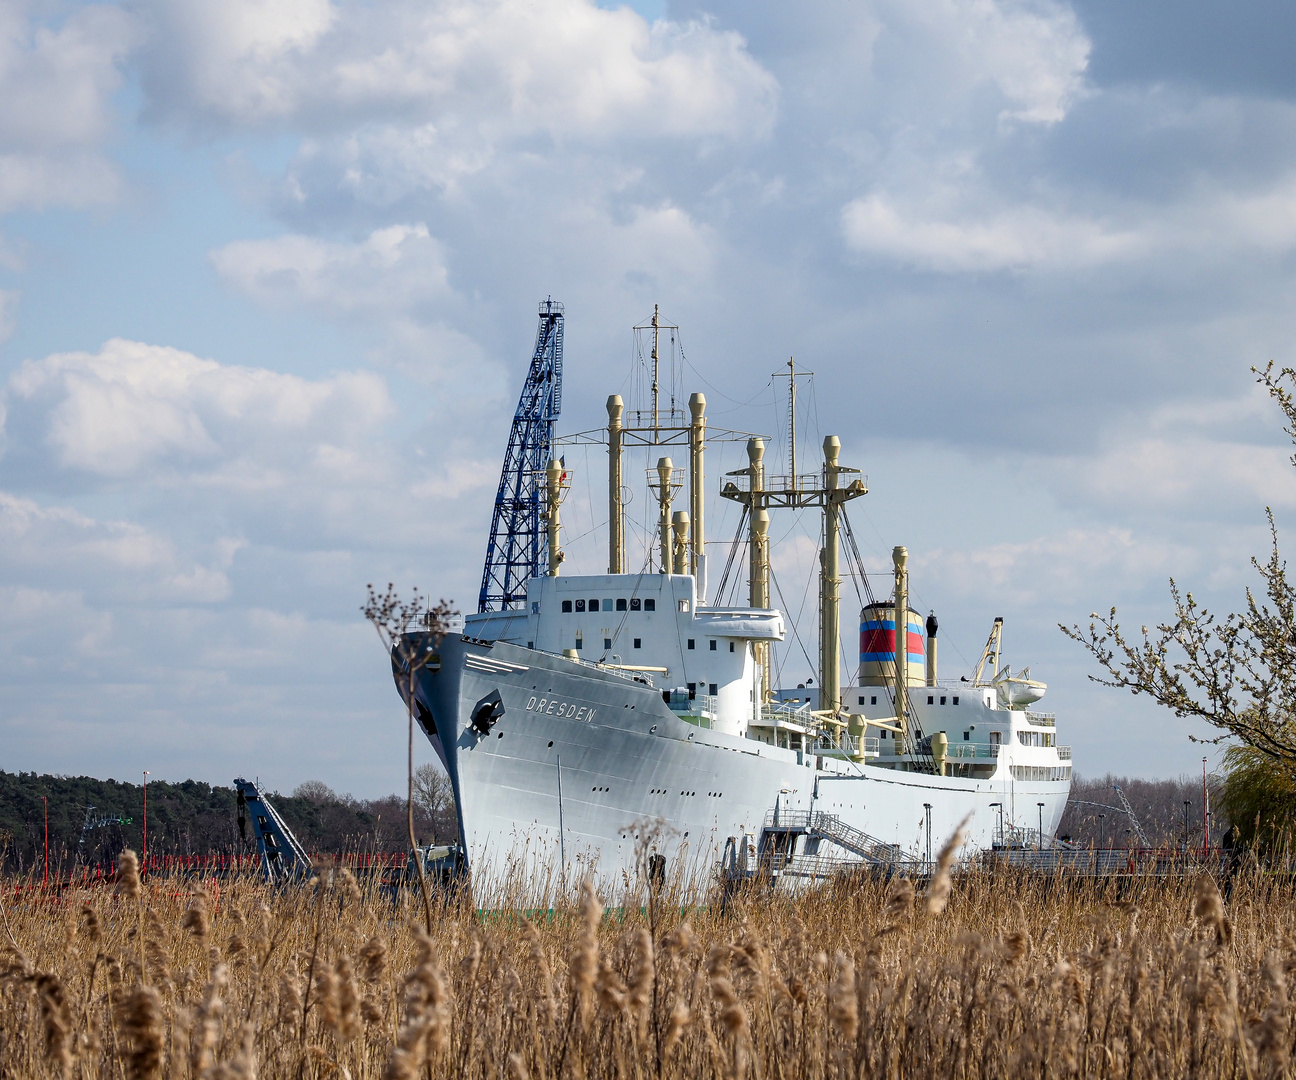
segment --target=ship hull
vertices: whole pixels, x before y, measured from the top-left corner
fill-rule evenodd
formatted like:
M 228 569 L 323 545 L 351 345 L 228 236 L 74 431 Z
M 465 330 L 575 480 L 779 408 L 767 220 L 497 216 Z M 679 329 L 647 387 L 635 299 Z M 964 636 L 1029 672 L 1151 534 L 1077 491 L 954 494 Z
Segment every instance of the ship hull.
M 604 889 L 638 885 L 649 851 L 665 856 L 667 875 L 691 888 L 710 881 L 729 837 L 757 834 L 778 815 L 786 821 L 811 813 L 826 813 L 914 858 L 928 858 L 966 820 L 964 854 L 990 846 L 1004 834 L 1005 817 L 1052 835 L 1066 803 L 1070 782 L 948 777 L 807 757 L 786 749 L 693 726 L 671 712 L 657 689 L 616 673 L 516 645 L 451 636 L 441 644 L 439 666 L 416 673 L 417 712 L 451 779 L 478 904 L 539 900 L 590 875 Z M 474 715 L 494 714 L 475 727 Z M 819 854 L 833 854 L 831 842 Z

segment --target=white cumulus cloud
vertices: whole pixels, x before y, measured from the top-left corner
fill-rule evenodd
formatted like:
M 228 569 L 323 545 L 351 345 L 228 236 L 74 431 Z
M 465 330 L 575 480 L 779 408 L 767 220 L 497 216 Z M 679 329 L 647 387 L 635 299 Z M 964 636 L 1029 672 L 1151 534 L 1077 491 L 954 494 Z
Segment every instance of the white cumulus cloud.
M 586 0 L 446 0 L 436 4 L 396 2 L 379 5 L 321 0 L 242 0 L 217 6 L 197 0 L 143 4 L 158 44 L 144 60 L 152 111 L 171 118 L 239 125 L 294 119 L 323 130 L 381 117 L 469 130 L 485 125 L 501 132 L 593 136 L 636 130 L 640 135 L 737 133 L 769 125 L 777 91 L 772 79 L 749 55 L 740 36 L 702 22 L 649 24 L 630 9 L 605 10 Z
M 145 466 L 188 467 L 205 462 L 227 467 L 261 449 L 272 461 L 298 452 L 316 456 L 323 447 L 347 441 L 360 429 L 370 429 L 391 415 L 392 405 L 382 380 L 368 372 L 346 373 L 314 381 L 261 369 L 224 365 L 175 349 L 114 338 L 97 353 L 63 353 L 24 363 L 10 380 L 7 393 L 11 412 L 20 406 L 38 412 L 46 444 L 55 451 L 61 465 L 105 476 L 126 476 Z M 255 468 L 265 469 L 264 457 Z
M 890 257 L 922 268 L 953 272 L 1031 269 L 1073 269 L 1129 258 L 1145 252 L 1149 241 L 1136 231 L 1112 228 L 1100 222 L 1026 206 L 1006 208 L 987 215 L 946 216 L 927 212 L 923 207 L 902 207 L 897 201 L 876 194 L 851 201 L 842 211 L 842 229 L 848 245 L 856 251 Z
M 71 11 L 61 22 L 42 22 L 40 5 L 17 2 L 0 6 L 0 213 L 21 207 L 84 206 L 112 201 L 120 195 L 120 174 L 101 148 L 113 127 L 111 100 L 121 83 L 123 65 L 138 37 L 132 16 L 112 5 L 93 5 Z
M 448 296 L 448 275 L 441 246 L 422 222 L 411 225 L 401 224 L 378 229 L 359 243 L 340 243 L 299 235 L 230 243 L 212 253 L 211 259 L 221 276 L 264 303 L 302 303 L 334 313 L 390 313 Z

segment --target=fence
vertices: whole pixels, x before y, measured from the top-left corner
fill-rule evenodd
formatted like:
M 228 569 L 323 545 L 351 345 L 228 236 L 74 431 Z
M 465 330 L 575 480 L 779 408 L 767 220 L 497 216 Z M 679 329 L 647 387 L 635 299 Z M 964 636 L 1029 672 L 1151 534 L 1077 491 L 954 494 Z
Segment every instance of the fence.
M 150 856 L 139 864 L 141 877 L 158 876 L 232 877 L 241 874 L 255 875 L 261 873 L 261 857 L 257 854 L 218 854 L 183 856 L 168 855 Z M 345 868 L 361 874 L 381 873 L 391 870 L 404 870 L 409 860 L 408 852 L 386 853 L 317 853 L 308 853 L 316 869 Z M 117 867 L 115 860 L 92 864 L 85 864 L 75 869 L 49 873 L 47 879 L 32 886 L 20 886 L 25 890 L 31 888 L 38 891 L 59 892 L 70 889 L 91 888 L 116 882 Z

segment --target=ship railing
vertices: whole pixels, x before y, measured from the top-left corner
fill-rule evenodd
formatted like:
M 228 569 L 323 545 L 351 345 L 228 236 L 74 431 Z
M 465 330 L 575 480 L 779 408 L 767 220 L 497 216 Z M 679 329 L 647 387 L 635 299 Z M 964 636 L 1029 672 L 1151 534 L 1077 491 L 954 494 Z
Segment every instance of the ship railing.
M 766 486 L 766 490 L 777 491 L 812 491 L 824 487 L 823 479 L 820 472 L 798 474 L 794 477 L 790 474 L 776 474 L 768 477 Z
M 534 651 L 546 654 L 632 682 L 655 688 L 652 676 L 648 671 L 624 667 L 620 668 L 611 667 L 604 663 L 589 660 L 579 657 L 574 658 L 557 651 L 536 649 Z
M 998 758 L 1001 748 L 1001 744 L 989 743 L 950 743 L 946 753 L 946 759 L 955 759 Z
M 1029 724 L 1034 726 L 1043 727 L 1056 727 L 1056 714 L 1052 713 L 1042 713 L 1024 710 L 1023 715 Z
M 881 751 L 881 740 L 877 737 L 856 736 L 843 732 L 835 736 L 827 734 L 820 735 L 812 744 L 809 752 L 820 755 L 857 757 L 861 750 L 865 758 L 879 756 Z
M 769 726 L 776 727 L 791 726 L 800 731 L 808 731 L 819 727 L 819 721 L 813 714 L 809 703 L 802 702 L 795 705 L 788 703 L 773 703 L 762 706 L 759 722 L 761 726 Z
M 1068 761 L 1072 760 L 1072 747 L 1069 745 L 1064 745 L 1056 747 L 1059 760 L 1064 760 Z
M 688 425 L 689 419 L 684 410 L 676 408 L 660 408 L 657 412 L 657 424 L 662 427 L 684 428 Z M 629 410 L 626 415 L 628 420 L 634 421 L 631 426 L 639 428 L 647 427 L 653 423 L 653 410 Z
M 857 752 L 859 736 L 853 736 L 846 732 L 842 732 L 834 736 L 826 733 L 821 735 L 812 743 L 811 752 L 819 754 L 840 754 L 853 755 Z
M 678 701 L 672 700 L 669 707 L 681 720 L 707 730 L 711 729 L 718 718 L 718 696 L 708 695 L 697 695 L 692 699 Z

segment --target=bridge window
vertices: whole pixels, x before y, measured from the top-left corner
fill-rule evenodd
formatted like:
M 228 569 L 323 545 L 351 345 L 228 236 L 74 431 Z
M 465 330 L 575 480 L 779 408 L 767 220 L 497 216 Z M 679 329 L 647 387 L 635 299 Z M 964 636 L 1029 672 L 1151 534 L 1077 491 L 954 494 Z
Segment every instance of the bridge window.
M 710 639 L 709 644 L 709 651 L 717 651 L 717 643 L 715 639 Z
M 681 613 L 687 613 L 689 610 L 689 601 L 682 599 L 678 601 L 678 611 Z
M 623 612 L 627 610 L 627 602 L 626 598 L 617 598 L 615 611 Z
M 596 612 L 600 610 L 599 601 L 596 597 L 589 600 L 588 609 L 591 612 Z
M 729 652 L 731 653 L 735 652 L 735 643 L 731 641 L 729 644 Z
M 586 610 L 585 603 L 585 599 L 577 599 L 575 602 L 575 610 L 578 612 L 583 612 Z
M 583 650 L 583 637 L 579 633 L 575 639 L 575 650 Z
M 695 639 L 687 639 L 687 650 L 695 650 Z
M 955 695 L 952 700 L 952 704 L 956 706 L 959 705 L 959 696 Z
M 645 598 L 643 604 L 643 611 L 655 611 L 655 598 Z
M 709 683 L 709 694 L 714 697 L 718 694 L 718 684 L 714 683 Z
M 940 703 L 942 706 L 946 704 L 946 700 L 947 702 L 946 696 L 941 696 L 940 701 Z
M 636 597 L 631 597 L 630 602 L 630 611 L 636 611 L 640 610 L 641 604 L 640 598 Z
M 605 637 L 603 647 L 605 651 L 612 649 L 612 639 Z
M 871 696 L 871 702 L 869 702 L 873 705 L 877 705 L 877 697 L 875 696 Z
M 561 611 L 564 613 L 571 613 L 573 609 L 573 605 L 571 600 L 563 600 L 561 606 Z
M 613 609 L 613 599 L 607 598 L 602 601 L 602 610 L 610 613 Z
M 927 705 L 934 705 L 934 696 L 929 695 L 927 699 Z
M 633 649 L 641 649 L 641 638 L 633 638 Z

